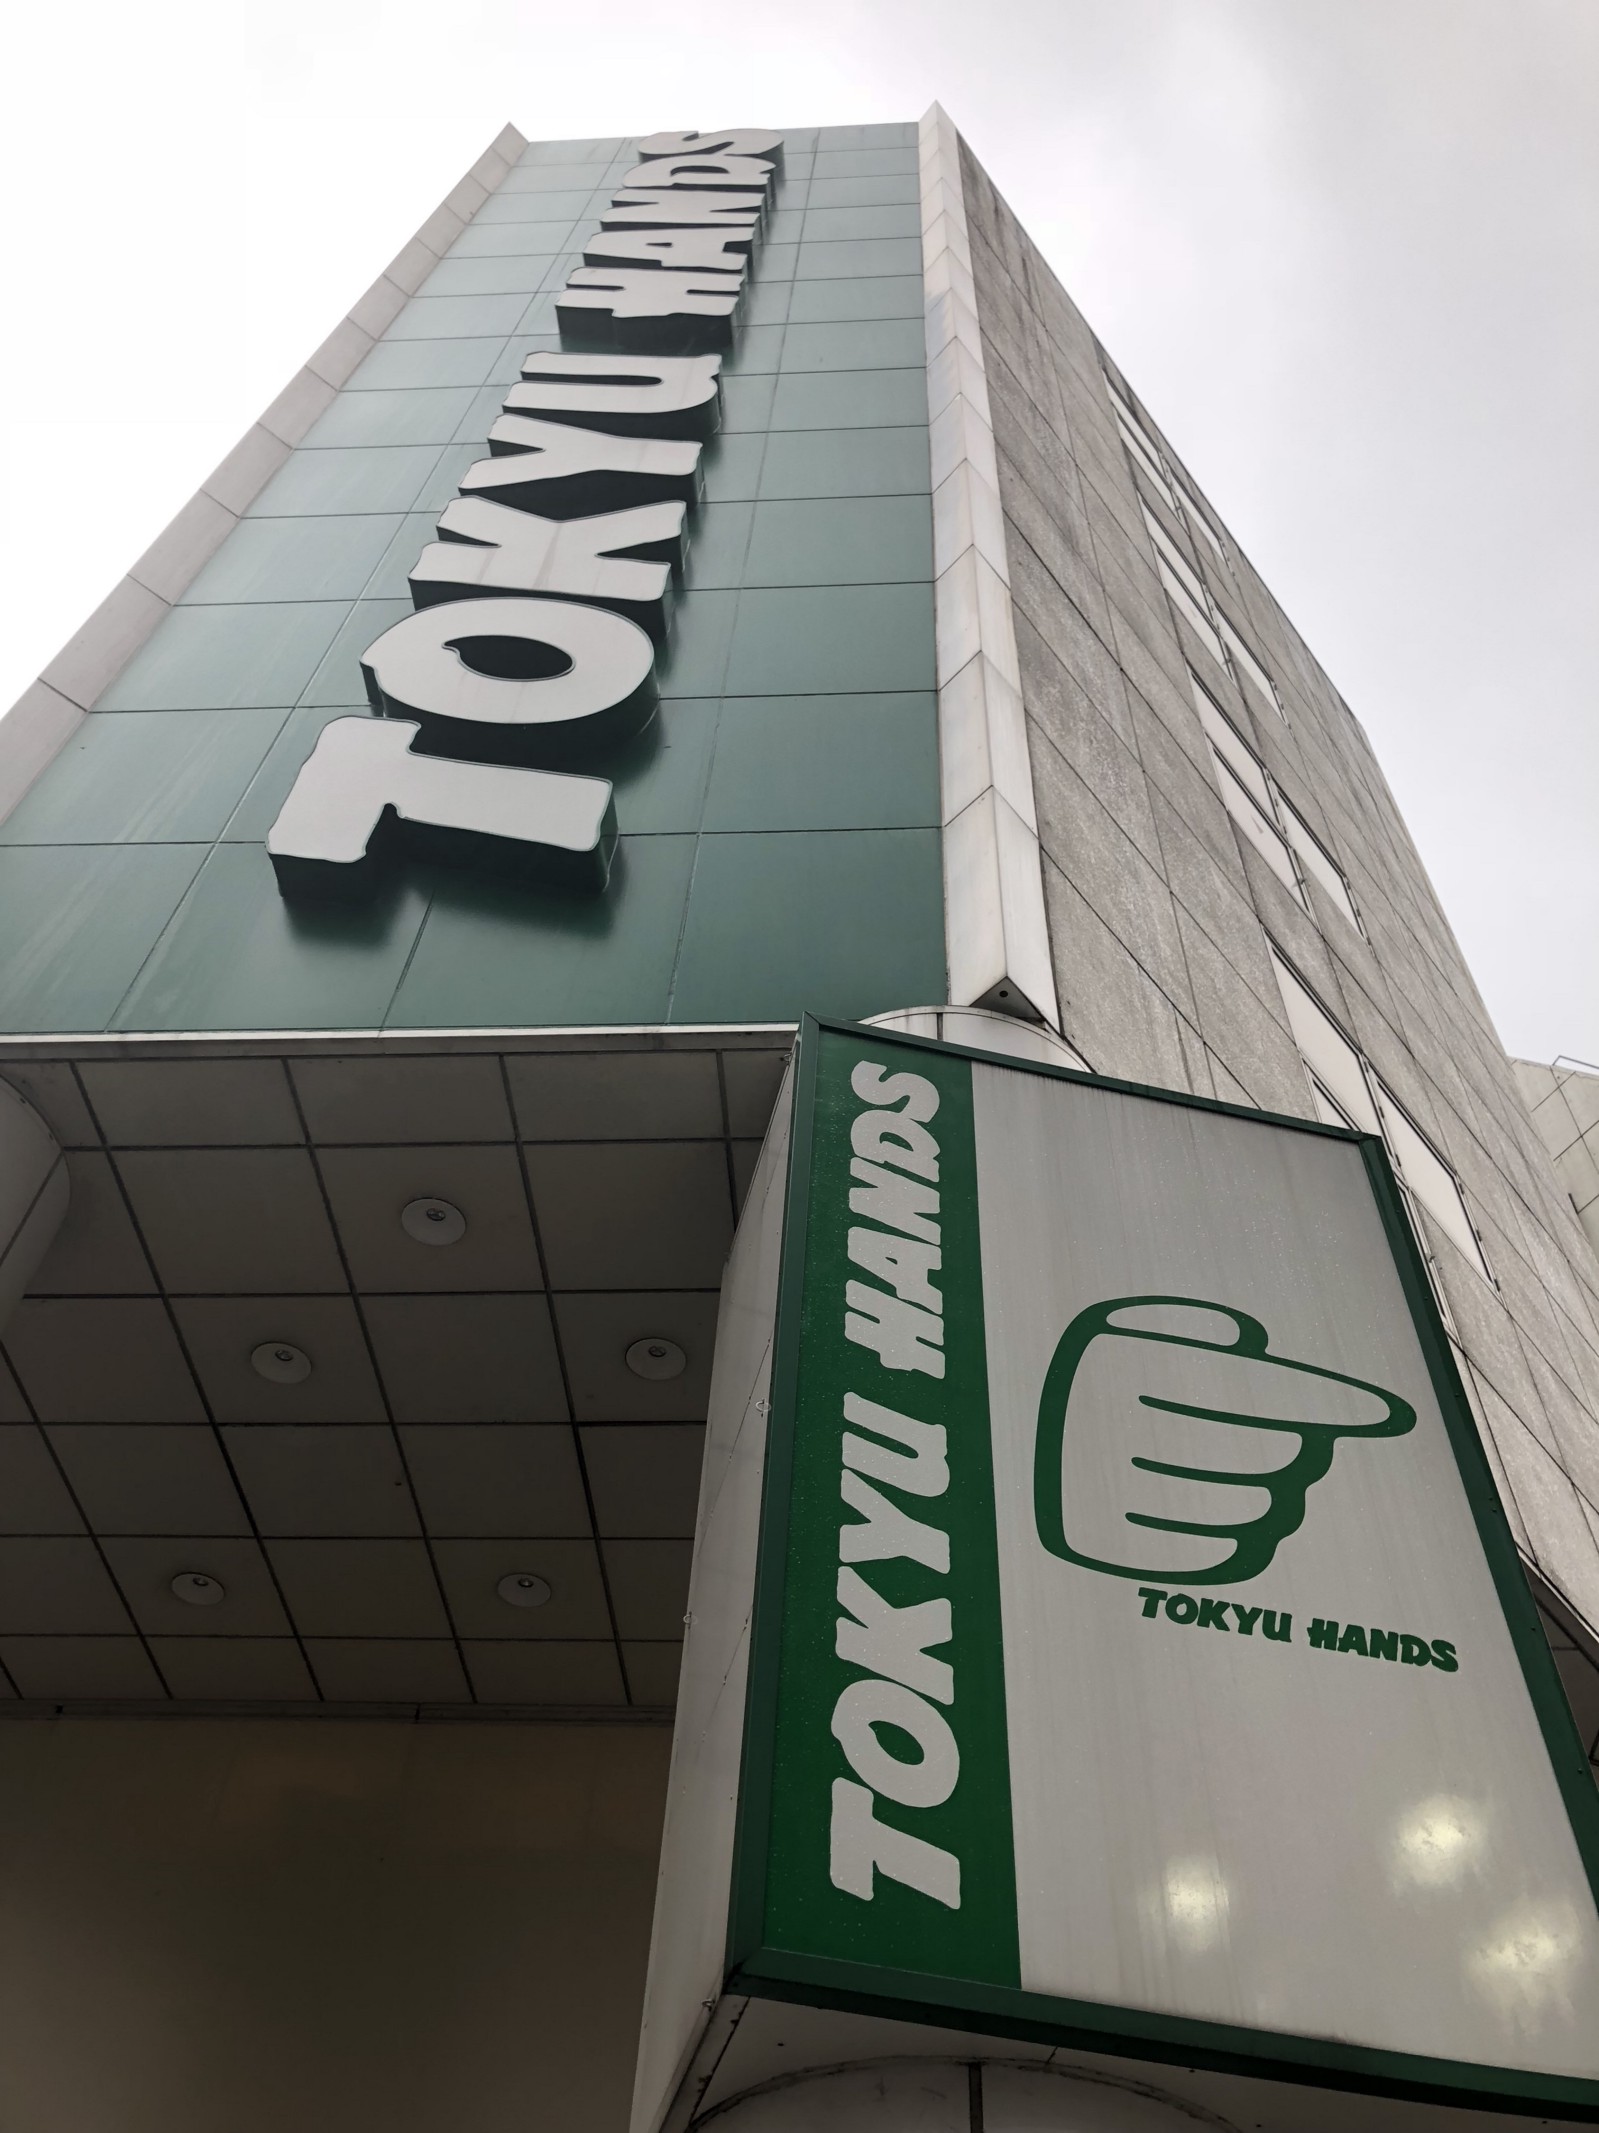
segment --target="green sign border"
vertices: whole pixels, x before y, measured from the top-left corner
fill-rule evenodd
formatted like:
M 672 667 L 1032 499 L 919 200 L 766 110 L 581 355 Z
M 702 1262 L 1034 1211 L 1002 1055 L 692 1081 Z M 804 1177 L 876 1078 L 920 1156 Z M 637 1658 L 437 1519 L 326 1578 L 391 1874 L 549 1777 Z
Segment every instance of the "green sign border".
M 821 1035 L 830 1031 L 904 1053 L 927 1052 L 1358 1144 L 1486 1558 L 1583 1865 L 1599 1903 L 1599 1797 L 1544 1634 L 1381 1138 L 1302 1119 L 859 1024 L 806 1016 L 799 1029 L 769 1419 L 723 1991 L 732 1993 L 1235 2074 L 1417 2101 L 1591 2122 L 1599 2115 L 1599 2082 L 1434 2058 L 827 1959 L 795 1955 L 763 1945 L 800 1336 L 800 1295 L 808 1229 L 813 1117 Z

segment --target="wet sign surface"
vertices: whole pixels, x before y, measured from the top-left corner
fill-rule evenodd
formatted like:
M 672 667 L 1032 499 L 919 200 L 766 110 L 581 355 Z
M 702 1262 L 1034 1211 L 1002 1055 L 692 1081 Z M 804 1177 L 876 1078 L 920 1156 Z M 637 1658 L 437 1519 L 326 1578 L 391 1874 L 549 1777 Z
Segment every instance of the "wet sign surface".
M 731 1952 L 749 1987 L 967 2025 L 1397 2089 L 1571 2108 L 1599 2101 L 1599 1922 L 1592 1883 L 1593 1793 L 1381 1151 L 1358 1137 L 852 1029 L 806 1026 L 796 1100 Z

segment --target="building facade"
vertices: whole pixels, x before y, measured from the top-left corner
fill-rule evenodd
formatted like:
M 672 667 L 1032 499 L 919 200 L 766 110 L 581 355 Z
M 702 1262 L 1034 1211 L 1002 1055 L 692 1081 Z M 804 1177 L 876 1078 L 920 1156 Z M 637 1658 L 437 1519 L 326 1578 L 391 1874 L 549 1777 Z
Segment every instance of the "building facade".
M 1599 1756 L 1599 1265 L 1528 1103 L 1538 1092 L 1505 1057 L 1361 728 L 948 120 L 530 145 L 508 128 L 0 727 L 0 1079 L 4 1085 L 0 1610 L 10 1995 L 0 2079 L 29 2129 L 561 2123 L 622 2125 L 639 2021 L 722 1269 L 800 1016 L 879 1019 L 1136 1083 L 1382 1136 L 1582 1735 Z M 1339 2124 L 1337 2097 L 1268 2103 L 1229 2075 L 1179 2101 L 1118 2062 L 1113 2109 L 1305 2128 Z M 1038 2096 L 997 2048 L 992 2112 L 1048 2124 L 1145 2124 Z M 968 2122 L 967 2047 L 896 2026 L 878 2056 L 944 2053 L 935 2117 Z M 841 2056 L 796 2029 L 794 2066 Z
M 1518 1084 L 1589 1242 L 1599 1251 L 1599 1086 L 1599 1070 L 1565 1058 L 1550 1065 L 1519 1059 L 1513 1061 Z

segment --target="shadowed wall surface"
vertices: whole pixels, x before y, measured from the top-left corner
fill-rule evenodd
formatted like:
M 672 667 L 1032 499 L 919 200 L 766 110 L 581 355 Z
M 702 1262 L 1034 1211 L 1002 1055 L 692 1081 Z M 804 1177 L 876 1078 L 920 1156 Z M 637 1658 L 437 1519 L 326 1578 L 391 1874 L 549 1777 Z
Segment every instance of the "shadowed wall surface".
M 669 1741 L 665 1728 L 289 1723 L 220 1719 L 196 1725 L 85 1720 L 0 1727 L 0 1977 L 0 2120 L 33 2133 L 157 2133 L 204 2126 L 236 2133 L 336 2133 L 353 2126 L 488 2133 L 517 2124 L 610 2129 L 625 2119 L 649 1931 Z

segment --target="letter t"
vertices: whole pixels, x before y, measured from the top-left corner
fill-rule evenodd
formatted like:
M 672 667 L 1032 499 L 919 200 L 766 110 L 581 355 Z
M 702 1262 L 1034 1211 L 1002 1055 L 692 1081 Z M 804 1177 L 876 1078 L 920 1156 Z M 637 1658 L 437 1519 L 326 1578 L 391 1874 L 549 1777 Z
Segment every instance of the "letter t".
M 444 856 L 461 840 L 494 839 L 502 858 L 533 864 L 541 856 L 546 870 L 583 873 L 603 885 L 614 840 L 609 782 L 533 769 L 467 762 L 411 752 L 421 727 L 414 721 L 349 716 L 325 725 L 267 837 L 268 851 L 284 892 L 303 888 L 315 893 L 365 880 L 374 843 L 387 815 L 425 835 Z

